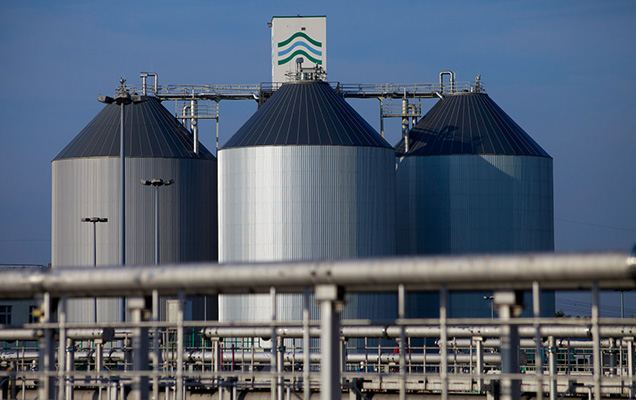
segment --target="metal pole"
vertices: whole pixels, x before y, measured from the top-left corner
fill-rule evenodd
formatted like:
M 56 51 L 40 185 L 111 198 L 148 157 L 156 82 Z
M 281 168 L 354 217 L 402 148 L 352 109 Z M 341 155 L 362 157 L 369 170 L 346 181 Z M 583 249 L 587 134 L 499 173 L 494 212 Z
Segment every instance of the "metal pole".
M 310 341 L 309 312 L 310 302 L 309 300 L 310 296 L 309 289 L 307 286 L 304 291 L 303 326 L 303 400 L 310 400 L 311 393 L 310 380 Z
M 446 286 L 442 285 L 440 292 L 440 306 L 439 310 L 440 314 L 440 338 L 442 342 L 441 353 L 441 360 L 440 375 L 442 387 L 441 388 L 441 396 L 442 400 L 448 400 L 448 390 L 447 363 L 448 365 L 447 356 L 447 306 L 448 294 Z
M 94 245 L 93 258 L 93 265 L 95 269 L 96 267 L 96 259 L 97 261 L 96 254 L 96 225 L 97 221 L 93 221 L 93 241 Z M 94 298 L 93 299 L 94 323 L 97 323 L 97 297 L 96 297 Z
M 184 292 L 180 291 L 178 296 L 179 302 L 177 317 L 177 369 L 176 380 L 177 378 L 176 387 L 176 400 L 184 400 L 184 388 L 183 375 L 184 359 L 183 355 L 184 341 L 184 334 L 183 329 L 185 297 Z
M 42 377 L 38 383 L 39 398 L 44 399 L 51 399 L 55 397 L 54 386 L 54 377 L 51 375 L 55 369 L 55 362 L 53 338 L 53 329 L 48 328 L 44 330 L 44 335 L 40 342 L 41 344 L 39 365 L 42 372 Z M 51 297 L 49 293 L 44 293 L 42 302 L 40 306 L 42 313 L 39 321 L 45 324 L 52 322 L 51 313 L 52 310 Z
M 58 399 L 64 399 L 65 395 L 66 379 L 66 362 L 65 352 L 66 338 L 66 296 L 62 295 L 58 305 L 59 338 L 58 341 Z
M 120 187 L 120 248 L 120 265 L 125 265 L 125 104 L 121 103 L 120 106 L 121 111 L 120 116 L 120 174 L 121 178 Z
M 499 320 L 502 322 L 501 327 L 502 332 L 501 341 L 502 374 L 501 385 L 501 398 L 505 400 L 511 400 L 520 398 L 520 381 L 510 375 L 519 374 L 519 341 L 518 326 L 511 320 L 515 317 L 514 308 L 518 306 L 517 295 L 514 291 L 507 291 L 496 291 L 494 297 L 498 307 Z
M 160 366 L 161 364 L 159 348 L 159 339 L 160 331 L 156 323 L 159 321 L 159 294 L 157 290 L 153 290 L 152 295 L 152 318 L 154 323 L 153 332 L 153 345 L 154 361 L 153 366 L 154 368 L 152 392 L 153 392 L 153 398 L 156 400 L 159 398 L 159 379 L 158 375 Z
M 160 260 L 159 227 L 159 200 L 158 202 L 159 194 L 159 187 L 158 184 L 155 188 L 155 264 L 159 266 Z
M 137 326 L 144 321 L 143 314 L 146 308 L 144 297 L 134 297 L 130 299 L 129 304 L 131 311 L 131 316 L 133 321 L 136 325 L 133 331 L 133 370 L 140 375 L 133 378 L 133 393 L 132 398 L 136 400 L 144 400 L 148 399 L 149 392 L 147 371 L 148 373 L 148 328 L 142 328 Z
M 120 119 L 120 172 L 121 176 L 120 195 L 120 239 L 120 265 L 125 266 L 125 105 L 122 101 L 120 105 L 121 110 Z M 121 318 L 122 322 L 126 321 L 126 297 L 121 297 Z
M 270 291 L 271 321 L 271 327 L 272 331 L 271 340 L 271 358 L 270 362 L 271 376 L 270 388 L 272 400 L 277 400 L 277 381 L 276 377 L 277 369 L 277 351 L 276 346 L 277 342 L 276 333 L 277 306 L 276 301 L 276 288 L 271 286 Z
M 536 396 L 537 400 L 543 400 L 543 379 L 542 381 L 543 368 L 542 339 L 540 331 L 540 324 L 537 322 L 541 315 L 540 308 L 540 283 L 535 281 L 533 284 L 533 305 L 534 327 L 536 331 L 535 338 L 535 365 L 537 380 L 537 387 Z
M 73 385 L 74 379 L 72 375 L 74 368 L 74 357 L 75 347 L 74 349 L 75 341 L 71 338 L 66 337 L 66 364 L 65 368 L 67 373 L 66 380 L 65 396 L 65 400 L 73 400 L 74 396 Z
M 556 400 L 557 392 L 557 356 L 556 354 L 557 350 L 554 336 L 549 336 L 548 340 L 549 370 L 550 379 L 549 382 L 549 396 L 550 400 Z
M 406 379 L 405 346 L 406 338 L 404 326 L 403 324 L 406 317 L 405 313 L 406 305 L 406 301 L 405 288 L 403 284 L 398 285 L 398 315 L 400 327 L 399 357 L 400 381 L 400 387 L 399 400 L 406 400 Z
M 592 328 L 593 350 L 593 359 L 594 363 L 593 368 L 594 394 L 594 399 L 601 399 L 601 389 L 600 385 L 601 373 L 601 365 L 602 361 L 601 356 L 600 343 L 599 314 L 599 299 L 598 282 L 594 282 L 592 288 L 592 305 L 591 316 Z
M 340 312 L 338 302 L 342 300 L 342 294 L 336 285 L 317 285 L 315 291 L 317 301 L 321 303 L 321 400 L 341 399 L 339 359 L 340 321 Z

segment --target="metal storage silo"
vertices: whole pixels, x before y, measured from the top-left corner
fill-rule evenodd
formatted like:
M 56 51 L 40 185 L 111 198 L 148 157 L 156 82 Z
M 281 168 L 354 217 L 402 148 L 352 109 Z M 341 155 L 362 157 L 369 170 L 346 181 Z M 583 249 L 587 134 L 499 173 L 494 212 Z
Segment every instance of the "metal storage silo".
M 236 133 L 219 151 L 219 263 L 230 263 L 355 258 L 395 255 L 395 166 L 394 149 L 327 83 L 316 79 L 285 83 Z M 225 321 L 268 321 L 271 314 L 271 305 L 266 295 L 230 296 L 219 296 L 219 319 Z M 385 318 L 396 313 L 394 295 L 382 307 L 373 302 L 378 299 L 361 296 L 349 296 L 343 317 Z M 279 320 L 300 320 L 302 315 L 302 297 L 291 295 L 278 297 L 277 314 Z
M 155 188 L 142 185 L 140 180 L 173 179 L 175 184 L 159 188 L 158 197 L 160 252 L 160 263 L 176 263 L 200 261 L 212 261 L 217 259 L 217 163 L 215 157 L 202 145 L 197 155 L 193 151 L 193 136 L 153 97 L 145 97 L 142 103 L 125 105 L 126 194 L 126 264 L 155 264 Z M 52 266 L 92 266 L 95 250 L 97 266 L 119 265 L 120 145 L 120 105 L 110 103 L 52 160 Z M 93 299 L 73 301 L 69 306 L 70 321 L 93 321 Z M 119 321 L 122 311 L 118 300 L 99 300 L 97 316 L 100 321 Z M 108 218 L 107 223 L 97 223 L 94 245 L 92 224 L 80 222 L 85 217 Z M 216 308 L 214 299 L 210 306 Z
M 397 253 L 405 255 L 414 254 L 455 254 L 554 251 L 552 158 L 477 85 L 475 91 L 446 94 L 396 146 L 397 165 L 396 176 L 397 198 Z M 450 299 L 450 316 L 491 316 L 489 293 L 453 294 Z M 554 294 L 543 295 L 543 312 L 547 315 L 554 312 Z

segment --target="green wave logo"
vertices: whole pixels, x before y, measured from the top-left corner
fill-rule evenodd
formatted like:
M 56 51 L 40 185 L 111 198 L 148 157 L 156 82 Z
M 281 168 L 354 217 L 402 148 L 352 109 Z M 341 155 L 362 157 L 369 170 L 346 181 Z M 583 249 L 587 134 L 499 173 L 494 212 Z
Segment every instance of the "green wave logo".
M 285 57 L 278 61 L 278 65 L 282 65 L 288 63 L 296 57 L 301 55 L 318 65 L 322 65 L 322 60 L 317 57 L 322 57 L 322 43 L 313 39 L 303 32 L 296 32 L 287 39 L 277 44 L 278 49 L 291 45 L 285 49 L 278 51 L 278 57 Z

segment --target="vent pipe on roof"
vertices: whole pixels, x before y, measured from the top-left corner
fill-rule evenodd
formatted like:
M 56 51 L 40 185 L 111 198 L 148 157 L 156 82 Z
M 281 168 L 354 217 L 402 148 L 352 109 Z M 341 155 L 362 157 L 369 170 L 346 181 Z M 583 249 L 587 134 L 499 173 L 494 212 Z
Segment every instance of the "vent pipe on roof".
M 455 72 L 451 71 L 444 71 L 440 72 L 439 77 L 440 93 L 444 93 L 443 80 L 443 76 L 445 75 L 449 75 L 450 87 L 450 92 L 448 93 L 454 93 L 455 89 Z
M 198 155 L 199 152 L 199 143 L 198 124 L 197 113 L 198 115 L 197 105 L 197 101 L 192 98 L 190 106 L 190 112 L 191 118 L 190 120 L 191 130 L 193 134 L 193 152 Z M 194 91 L 193 96 L 194 98 Z
M 140 76 L 142 79 L 142 91 L 144 96 L 148 95 L 147 94 L 147 89 L 146 78 L 150 76 L 154 78 L 153 91 L 153 93 L 156 97 L 158 90 L 158 76 L 156 73 L 150 72 L 142 72 L 141 71 Z
M 409 152 L 409 127 L 408 110 L 409 108 L 408 99 L 404 98 L 402 100 L 402 135 L 404 139 L 405 147 L 405 152 Z

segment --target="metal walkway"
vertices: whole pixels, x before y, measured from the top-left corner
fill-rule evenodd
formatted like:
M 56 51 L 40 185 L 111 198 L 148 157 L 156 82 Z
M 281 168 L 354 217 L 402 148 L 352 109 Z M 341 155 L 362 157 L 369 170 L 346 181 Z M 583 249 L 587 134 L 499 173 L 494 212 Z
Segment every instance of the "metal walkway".
M 243 84 L 159 85 L 157 73 L 141 72 L 142 84 L 127 87 L 129 91 L 143 95 L 152 95 L 163 101 L 175 101 L 175 117 L 182 120 L 184 125 L 194 132 L 198 129 L 198 119 L 216 119 L 216 138 L 218 151 L 219 121 L 220 113 L 219 102 L 231 100 L 255 100 L 260 108 L 283 83 L 271 82 L 256 84 Z M 443 98 L 444 95 L 462 92 L 485 93 L 485 87 L 478 76 L 474 82 L 455 82 L 455 74 L 449 71 L 443 71 L 439 77 L 439 83 L 414 83 L 400 84 L 394 83 L 372 84 L 351 84 L 335 82 L 328 83 L 344 98 L 367 99 L 378 99 L 380 103 L 380 134 L 384 138 L 384 118 L 402 118 L 403 133 L 416 123 L 416 119 L 422 116 L 421 99 Z M 146 81 L 149 77 L 155 79 L 150 87 Z M 446 84 L 442 79 L 446 74 L 451 78 Z

